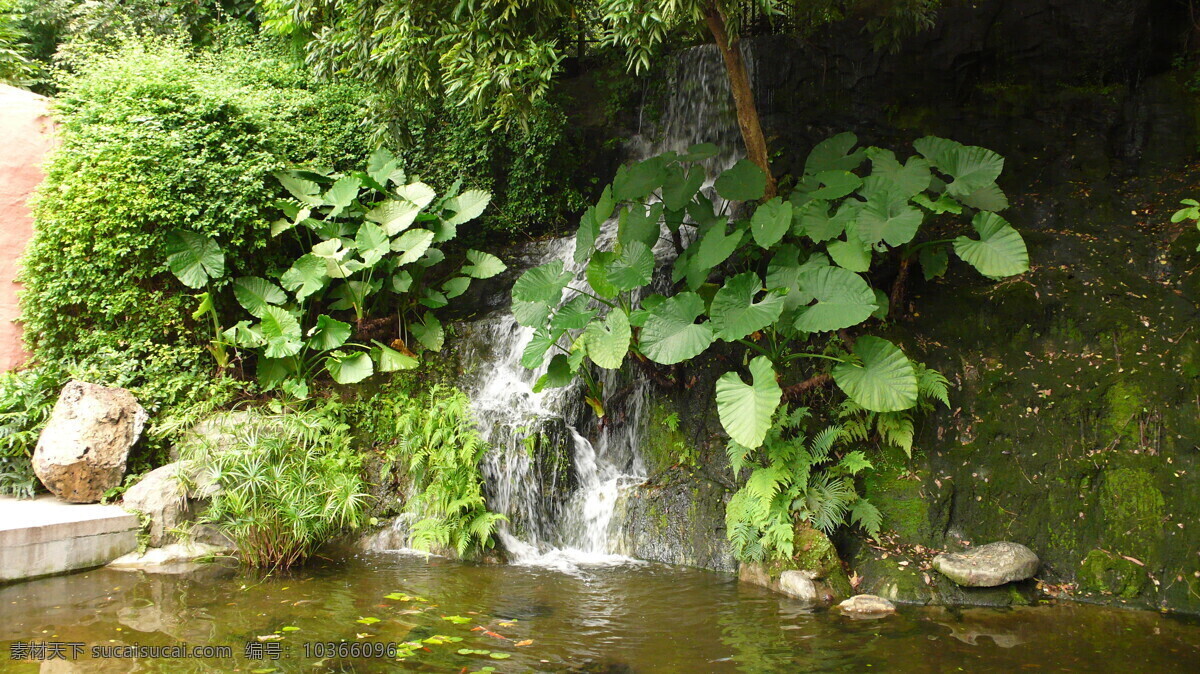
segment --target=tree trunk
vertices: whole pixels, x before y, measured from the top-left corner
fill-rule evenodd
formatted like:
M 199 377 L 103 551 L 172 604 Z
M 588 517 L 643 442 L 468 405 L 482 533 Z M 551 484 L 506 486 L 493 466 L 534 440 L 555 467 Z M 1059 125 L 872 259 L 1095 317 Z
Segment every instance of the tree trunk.
M 739 125 L 749 159 L 763 170 L 767 178 L 765 200 L 774 197 L 776 193 L 776 182 L 771 170 L 766 143 L 756 107 L 747 69 L 741 54 L 738 40 L 730 41 L 726 29 L 726 20 L 716 4 L 709 4 L 705 11 L 706 22 L 723 56 L 734 100 Z

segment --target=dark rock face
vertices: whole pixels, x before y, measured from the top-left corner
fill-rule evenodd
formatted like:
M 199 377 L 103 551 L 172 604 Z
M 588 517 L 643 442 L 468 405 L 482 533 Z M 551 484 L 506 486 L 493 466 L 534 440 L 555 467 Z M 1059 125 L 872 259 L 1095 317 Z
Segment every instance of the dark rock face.
M 41 432 L 33 460 L 35 473 L 45 486 L 60 499 L 76 503 L 97 503 L 107 490 L 119 485 L 123 476 L 129 451 L 140 437 L 148 415 L 129 391 L 72 380 L 64 386 L 45 429 Z

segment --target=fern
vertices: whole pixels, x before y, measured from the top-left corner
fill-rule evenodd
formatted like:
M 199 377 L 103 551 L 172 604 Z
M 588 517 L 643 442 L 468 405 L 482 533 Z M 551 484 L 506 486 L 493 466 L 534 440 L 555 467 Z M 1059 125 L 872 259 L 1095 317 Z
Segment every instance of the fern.
M 933 400 L 941 402 L 946 408 L 950 408 L 949 395 L 949 382 L 941 373 L 918 362 L 914 362 L 917 377 L 919 402 L 924 402 L 931 410 L 932 404 L 928 401 Z
M 882 524 L 882 515 L 876 507 L 865 499 L 860 498 L 850 507 L 850 518 L 851 522 L 859 525 L 873 538 L 878 538 L 879 531 Z
M 841 460 L 836 467 L 837 471 L 846 475 L 853 476 L 866 469 L 873 468 L 872 463 L 867 459 L 865 454 L 859 450 L 855 450 L 846 454 Z

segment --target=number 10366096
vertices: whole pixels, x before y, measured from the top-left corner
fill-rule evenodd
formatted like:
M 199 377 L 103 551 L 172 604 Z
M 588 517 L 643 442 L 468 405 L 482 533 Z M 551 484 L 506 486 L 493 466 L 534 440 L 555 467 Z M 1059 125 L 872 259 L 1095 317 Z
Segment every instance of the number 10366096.
M 356 642 L 305 642 L 303 646 L 305 658 L 386 658 L 396 657 L 399 651 L 399 644 L 393 642 L 360 641 Z

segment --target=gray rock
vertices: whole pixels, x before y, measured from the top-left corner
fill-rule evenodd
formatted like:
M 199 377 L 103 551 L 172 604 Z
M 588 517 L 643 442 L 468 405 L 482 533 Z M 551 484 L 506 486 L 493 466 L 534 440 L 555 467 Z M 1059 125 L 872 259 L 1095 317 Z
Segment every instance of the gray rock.
M 194 541 L 187 542 L 172 543 L 162 547 L 149 548 L 145 553 L 131 552 L 109 563 L 108 567 L 123 570 L 145 570 L 170 573 L 177 572 L 182 573 L 195 568 L 191 563 L 198 559 L 231 554 L 231 546 L 220 546 Z
M 1024 580 L 1032 577 L 1039 567 L 1040 560 L 1028 547 L 1012 542 L 1002 541 L 989 544 L 961 553 L 949 553 L 938 555 L 933 562 L 933 567 L 960 586 L 971 587 L 993 587 L 1007 583 Z
M 49 490 L 63 500 L 76 503 L 97 503 L 107 490 L 119 485 L 125 470 L 128 453 L 140 437 L 148 415 L 130 392 L 124 389 L 106 387 L 73 380 L 65 385 L 41 434 L 33 458 L 33 465 L 36 475 Z
M 896 608 L 889 600 L 875 595 L 865 594 L 860 594 L 842 602 L 836 607 L 844 614 L 863 617 L 878 617 L 894 613 Z

